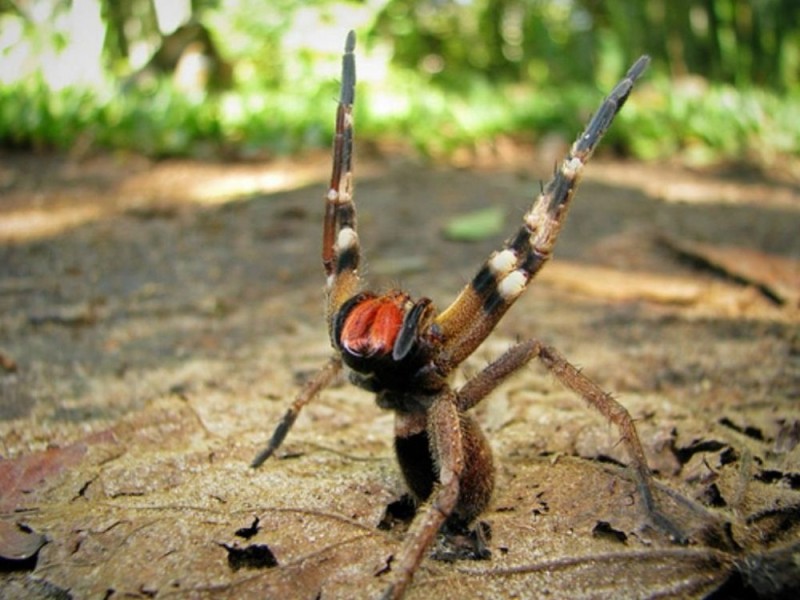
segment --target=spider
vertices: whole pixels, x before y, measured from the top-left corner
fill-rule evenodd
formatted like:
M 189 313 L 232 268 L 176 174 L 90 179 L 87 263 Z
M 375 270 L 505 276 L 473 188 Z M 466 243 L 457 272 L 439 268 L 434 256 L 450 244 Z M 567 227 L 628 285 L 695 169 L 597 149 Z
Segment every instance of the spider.
M 335 356 L 307 382 L 281 420 L 264 450 L 253 460 L 252 467 L 259 467 L 281 444 L 303 408 L 347 366 L 351 383 L 376 394 L 377 405 L 395 412 L 395 449 L 402 475 L 419 508 L 397 560 L 393 562 L 384 598 L 401 598 L 442 527 L 469 524 L 488 507 L 495 483 L 491 447 L 476 421 L 467 413 L 510 375 L 536 357 L 563 385 L 577 393 L 619 428 L 643 504 L 652 523 L 679 539 L 680 531 L 657 509 L 652 492 L 654 484 L 633 420 L 627 410 L 571 364 L 557 350 L 535 339 L 519 342 L 456 390 L 449 385 L 450 374 L 482 343 L 550 257 L 583 168 L 649 62 L 647 55 L 639 58 L 605 100 L 526 213 L 520 228 L 506 241 L 502 249 L 491 254 L 453 303 L 440 313 L 429 298 L 415 299 L 397 288 L 382 294 L 363 290 L 359 274 L 360 250 L 353 193 L 352 155 L 355 88 L 355 33 L 348 33 L 342 63 L 341 93 L 337 110 L 331 182 L 326 195 L 322 242 L 322 260 L 326 276 L 327 323 Z

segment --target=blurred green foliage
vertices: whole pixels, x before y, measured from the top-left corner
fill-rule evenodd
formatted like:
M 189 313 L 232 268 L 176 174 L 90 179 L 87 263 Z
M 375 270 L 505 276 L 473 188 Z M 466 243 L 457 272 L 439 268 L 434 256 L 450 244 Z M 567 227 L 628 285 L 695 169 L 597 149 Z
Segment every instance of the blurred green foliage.
M 800 154 L 800 2 L 793 0 L 650 0 L 644 3 L 621 0 L 315 0 L 193 0 L 191 17 L 210 33 L 221 65 L 233 74 L 221 84 L 187 92 L 168 72 L 147 73 L 154 61 L 133 68 L 135 49 L 149 42 L 152 56 L 164 51 L 166 38 L 159 33 L 151 0 L 97 0 L 106 33 L 101 60 L 106 78 L 98 84 L 53 88 L 40 73 L 0 84 L 0 142 L 3 146 L 70 149 L 76 145 L 129 149 L 153 156 L 282 153 L 330 143 L 340 47 L 348 27 L 359 30 L 359 66 L 366 74 L 358 88 L 357 118 L 360 137 L 399 140 L 428 155 L 445 155 L 503 134 L 529 140 L 552 131 L 571 138 L 630 63 L 643 52 L 653 56 L 653 66 L 610 134 L 606 148 L 648 159 L 678 157 L 693 163 L 730 160 L 769 164 L 783 156 Z M 24 20 L 23 37 L 44 46 L 42 28 L 32 26 L 18 3 L 2 3 L 0 18 Z M 81 33 L 52 26 L 50 45 L 58 51 Z M 51 0 L 51 26 L 72 8 L 68 0 Z M 0 61 L 14 49 L 12 45 L 0 46 Z

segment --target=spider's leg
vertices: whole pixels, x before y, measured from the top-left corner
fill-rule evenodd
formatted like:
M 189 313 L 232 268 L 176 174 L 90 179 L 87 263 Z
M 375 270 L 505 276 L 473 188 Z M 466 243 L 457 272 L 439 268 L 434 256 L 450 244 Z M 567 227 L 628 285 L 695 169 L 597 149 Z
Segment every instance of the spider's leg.
M 682 541 L 685 537 L 680 528 L 658 510 L 653 496 L 654 482 L 633 419 L 627 409 L 569 362 L 557 350 L 534 339 L 530 339 L 515 345 L 463 385 L 457 392 L 457 407 L 460 412 L 470 409 L 483 399 L 509 375 L 535 358 L 539 359 L 562 384 L 582 397 L 618 428 L 627 452 L 644 507 L 653 524 L 678 541 Z
M 523 223 L 517 233 L 507 240 L 503 249 L 492 254 L 469 284 L 463 290 L 453 303 L 436 318 L 435 324 L 443 336 L 444 344 L 440 367 L 445 369 L 454 367 L 472 353 L 490 333 L 507 310 L 525 289 L 535 274 L 550 257 L 583 169 L 602 137 L 625 102 L 634 84 L 648 65 L 650 59 L 644 55 L 637 61 L 604 101 L 585 129 L 573 144 L 570 151 L 523 218 Z
M 334 357 L 308 381 L 303 387 L 295 400 L 287 411 L 274 431 L 267 445 L 251 462 L 252 468 L 257 468 L 267 460 L 282 443 L 303 407 L 317 396 L 319 392 L 332 382 L 341 369 L 342 365 L 341 359 Z
M 414 574 L 425 557 L 441 527 L 453 511 L 458 501 L 461 475 L 464 470 L 465 458 L 459 416 L 452 391 L 448 389 L 434 400 L 427 414 L 427 429 L 431 444 L 434 462 L 438 467 L 438 482 L 429 500 L 418 512 L 408 532 L 398 560 L 393 564 L 390 584 L 381 598 L 388 599 L 399 599 L 410 584 Z
M 525 365 L 540 353 L 540 344 L 535 340 L 527 340 L 511 347 L 503 354 L 466 382 L 462 387 L 457 390 L 457 405 L 459 412 L 466 412 L 480 402 L 509 376 Z
M 665 532 L 676 541 L 685 543 L 686 537 L 682 530 L 669 518 L 659 510 L 654 499 L 653 492 L 655 485 L 634 421 L 627 409 L 574 366 L 553 347 L 534 342 L 539 348 L 537 357 L 563 385 L 578 394 L 597 410 L 609 421 L 616 425 L 622 437 L 622 441 L 627 451 L 642 502 L 653 525 Z
M 353 150 L 353 109 L 356 79 L 354 50 L 356 38 L 354 32 L 350 31 L 347 37 L 342 63 L 341 91 L 337 112 L 330 185 L 326 195 L 322 247 L 322 260 L 327 278 L 327 312 L 329 323 L 340 306 L 357 292 L 360 285 L 358 270 L 360 259 L 359 241 L 356 226 L 356 212 L 353 196 L 352 156 Z

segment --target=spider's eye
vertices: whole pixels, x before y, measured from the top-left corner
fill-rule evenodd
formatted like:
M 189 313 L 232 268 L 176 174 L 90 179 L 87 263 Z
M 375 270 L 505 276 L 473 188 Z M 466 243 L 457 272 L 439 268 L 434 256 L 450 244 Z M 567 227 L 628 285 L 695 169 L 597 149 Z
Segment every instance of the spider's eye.
M 344 319 L 339 335 L 339 342 L 342 348 L 352 355 L 362 357 L 373 357 L 391 354 L 399 332 L 403 324 L 404 314 L 401 301 L 397 297 L 391 295 L 367 298 L 351 307 Z

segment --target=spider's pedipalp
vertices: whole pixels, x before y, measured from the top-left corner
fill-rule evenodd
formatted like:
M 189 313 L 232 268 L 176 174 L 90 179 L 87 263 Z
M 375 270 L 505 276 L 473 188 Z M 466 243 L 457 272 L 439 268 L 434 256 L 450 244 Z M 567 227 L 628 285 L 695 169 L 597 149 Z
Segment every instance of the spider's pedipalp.
M 537 272 L 550 257 L 584 167 L 602 137 L 625 102 L 636 79 L 642 74 L 649 63 L 649 58 L 643 55 L 629 70 L 626 75 L 614 88 L 573 144 L 569 153 L 557 167 L 552 178 L 542 189 L 523 219 L 523 223 L 517 233 L 507 240 L 503 249 L 492 254 L 452 304 L 438 316 L 435 323 L 444 338 L 444 349 L 437 362 L 443 370 L 450 370 L 471 354 L 485 339 L 513 303 L 524 291 Z

